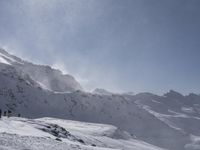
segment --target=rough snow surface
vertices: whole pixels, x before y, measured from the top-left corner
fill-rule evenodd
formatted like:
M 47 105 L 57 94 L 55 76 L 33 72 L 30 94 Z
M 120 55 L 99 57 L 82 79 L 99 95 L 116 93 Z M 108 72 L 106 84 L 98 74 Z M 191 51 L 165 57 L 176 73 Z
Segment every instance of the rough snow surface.
M 117 127 L 111 126 L 112 125 L 97 124 L 82 122 L 49 118 L 32 119 L 18 118 L 13 117 L 9 118 L 3 117 L 0 121 L 0 150 L 47 150 L 165 150 L 149 144 L 139 140 L 133 139 L 122 131 L 118 131 Z M 121 134 L 121 138 L 117 135 Z

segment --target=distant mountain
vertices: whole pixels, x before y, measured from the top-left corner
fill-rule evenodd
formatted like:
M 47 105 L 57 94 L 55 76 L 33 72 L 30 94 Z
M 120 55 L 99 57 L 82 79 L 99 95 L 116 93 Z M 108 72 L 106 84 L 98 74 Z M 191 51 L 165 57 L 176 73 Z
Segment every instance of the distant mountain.
M 102 123 L 114 125 L 123 130 L 127 131 L 133 136 L 148 143 L 171 150 L 195 150 L 200 149 L 200 125 L 200 95 L 194 94 L 190 94 L 185 96 L 175 91 L 170 91 L 162 96 L 149 93 L 129 94 L 115 94 L 101 89 L 93 93 L 84 92 L 81 87 L 73 77 L 64 75 L 59 71 L 47 66 L 36 65 L 29 63 L 9 54 L 5 51 L 1 49 L 0 56 L 0 108 L 3 110 L 11 109 L 14 115 L 19 113 L 24 117 L 32 118 L 43 117 L 52 117 L 97 123 Z
M 114 94 L 104 89 L 100 89 L 99 88 L 95 89 L 92 93 L 94 94 L 101 95 L 110 95 Z

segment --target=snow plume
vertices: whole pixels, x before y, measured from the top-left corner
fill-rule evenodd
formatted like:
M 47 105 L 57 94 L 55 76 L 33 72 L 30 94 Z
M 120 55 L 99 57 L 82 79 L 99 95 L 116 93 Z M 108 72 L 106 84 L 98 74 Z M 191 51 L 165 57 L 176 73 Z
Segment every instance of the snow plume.
M 6 50 L 8 50 L 24 59 L 34 62 L 38 64 L 47 64 L 59 69 L 64 73 L 68 73 L 73 75 L 86 87 L 91 90 L 101 85 L 93 85 L 91 82 L 95 82 L 92 80 L 97 80 L 102 77 L 97 76 L 100 72 L 95 73 L 89 70 L 94 70 L 94 66 L 90 67 L 86 67 L 86 65 L 91 64 L 85 54 L 79 54 L 75 51 L 81 47 L 74 47 L 78 44 L 70 44 L 74 42 L 69 39 L 74 39 L 78 36 L 77 33 L 80 29 L 82 25 L 87 25 L 90 21 L 94 21 L 101 14 L 102 10 L 100 5 L 98 1 L 88 0 L 79 1 L 69 0 L 65 1 L 61 0 L 60 1 L 54 0 L 42 0 L 44 1 L 36 0 L 20 0 L 20 3 L 13 2 L 8 4 L 6 2 L 4 5 L 5 9 L 9 10 L 10 24 L 16 24 L 15 28 L 12 34 L 12 36 L 5 38 L 0 37 L 0 39 L 2 42 L 2 46 L 6 44 Z M 63 51 L 63 43 L 65 43 L 66 47 Z M 22 18 L 19 20 L 14 18 Z M 62 50 L 62 54 L 58 52 Z M 90 84 L 89 82 L 90 78 L 91 79 Z
M 107 2 L 103 2 L 91 0 L 83 0 L 79 1 L 69 0 L 42 0 L 44 1 L 36 0 L 20 0 L 20 2 L 7 2 L 2 3 L 2 7 L 7 11 L 3 12 L 9 15 L 5 18 L 10 22 L 6 22 L 6 36 L 0 36 L 1 43 L 8 46 L 9 51 L 14 49 L 13 53 L 17 56 L 19 56 L 23 59 L 31 61 L 38 64 L 52 65 L 58 67 L 65 73 L 72 74 L 82 84 L 84 88 L 90 91 L 94 90 L 96 88 L 104 88 L 110 91 L 121 91 L 121 85 L 118 81 L 121 77 L 117 76 L 117 71 L 110 66 L 106 65 L 107 63 L 111 64 L 110 59 L 112 54 L 110 51 L 110 42 L 104 39 L 105 34 L 92 36 L 97 31 L 94 27 L 97 21 L 101 20 L 105 15 L 104 9 Z M 14 26 L 7 28 L 8 24 Z M 91 25 L 93 29 L 89 28 Z
M 72 74 L 75 78 L 81 85 L 86 91 L 90 91 L 90 92 L 97 88 L 100 88 L 107 89 L 112 92 L 124 92 L 120 90 L 120 86 L 117 86 L 117 80 L 114 74 L 111 70 L 110 73 L 102 73 L 104 72 L 100 66 L 99 67 L 97 66 L 89 65 L 89 61 L 82 59 L 84 60 L 80 60 L 81 59 L 80 57 L 79 61 L 75 61 L 71 60 L 71 59 L 66 62 L 69 62 L 65 64 L 61 61 L 58 61 L 54 62 L 51 66 L 56 69 L 60 70 L 65 74 Z M 76 60 L 78 60 L 77 56 L 76 58 L 75 56 Z M 72 64 L 70 65 L 65 65 L 67 64 Z
M 85 0 L 81 1 L 68 0 L 66 1 L 62 0 L 56 1 L 58 0 L 42 0 L 44 1 L 37 0 L 31 1 L 33 0 L 20 0 L 20 2 L 15 2 L 15 1 L 7 3 L 2 4 L 5 9 L 8 13 L 8 24 L 14 24 L 13 29 L 12 36 L 9 34 L 3 37 L 0 37 L 0 39 L 3 45 L 9 45 L 10 49 L 16 48 L 18 53 L 19 51 L 23 51 L 23 53 L 33 59 L 36 55 L 40 54 L 41 60 L 44 59 L 43 62 L 48 62 L 46 59 L 53 56 L 50 54 L 55 54 L 60 47 L 57 46 L 63 45 L 63 42 L 66 42 L 65 35 L 67 32 L 68 36 L 74 36 L 78 30 L 81 23 L 83 23 L 85 19 L 88 20 L 87 15 L 92 14 L 91 12 L 95 10 L 95 6 L 98 2 L 97 1 L 87 0 L 87 3 Z M 35 51 L 29 51 L 34 50 Z
M 55 69 L 59 69 L 58 70 L 62 71 L 63 74 L 69 74 L 68 70 L 66 68 L 64 63 L 60 62 L 56 62 L 51 66 Z

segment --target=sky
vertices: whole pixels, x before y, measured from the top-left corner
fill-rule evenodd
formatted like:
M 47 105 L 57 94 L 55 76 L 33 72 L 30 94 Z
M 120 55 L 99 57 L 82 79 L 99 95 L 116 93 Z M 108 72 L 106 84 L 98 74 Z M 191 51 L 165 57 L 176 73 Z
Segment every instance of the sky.
M 200 0 L 0 0 L 0 47 L 4 48 L 8 51 L 26 60 L 32 61 L 38 64 L 50 65 L 74 76 L 81 84 L 85 90 L 90 91 L 96 88 L 103 88 L 115 92 L 151 92 L 159 94 L 172 89 L 185 94 L 192 92 L 200 93 Z

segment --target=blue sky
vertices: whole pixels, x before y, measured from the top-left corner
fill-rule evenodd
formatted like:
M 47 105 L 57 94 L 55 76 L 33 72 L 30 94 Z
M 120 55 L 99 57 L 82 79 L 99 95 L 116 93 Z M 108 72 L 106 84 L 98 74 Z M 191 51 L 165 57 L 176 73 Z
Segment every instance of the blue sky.
M 59 68 L 65 72 L 74 75 L 86 90 L 91 90 L 97 87 L 107 89 L 116 92 L 126 92 L 131 91 L 136 92 L 152 92 L 160 94 L 172 89 L 185 94 L 191 92 L 200 93 L 200 17 L 200 0 L 96 0 L 13 0 L 0 0 L 0 46 L 20 57 L 38 63 L 47 64 Z

